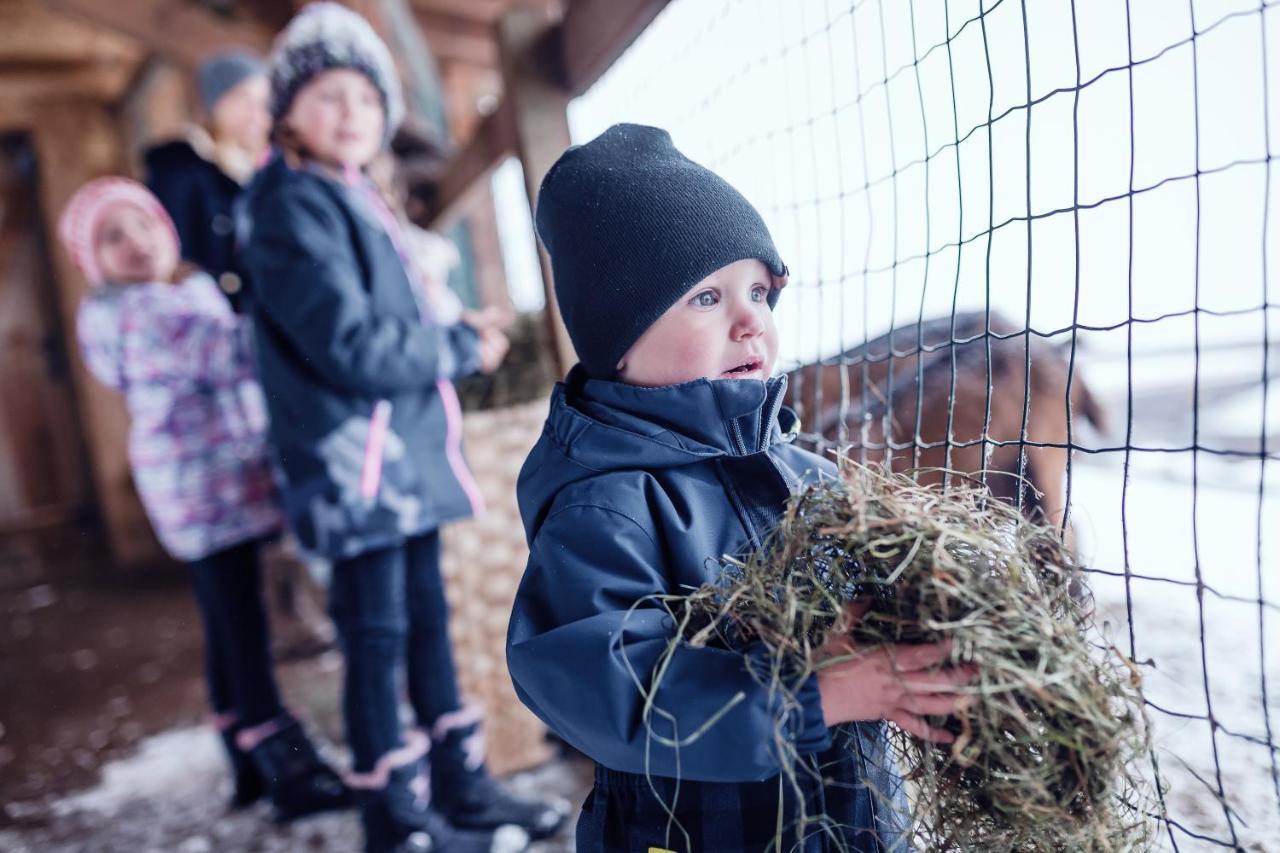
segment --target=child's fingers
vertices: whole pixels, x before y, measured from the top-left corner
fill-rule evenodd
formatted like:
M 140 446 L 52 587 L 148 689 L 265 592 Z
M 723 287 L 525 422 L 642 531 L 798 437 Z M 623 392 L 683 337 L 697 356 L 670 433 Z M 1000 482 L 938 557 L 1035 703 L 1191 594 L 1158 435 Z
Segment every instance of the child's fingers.
M 950 743 L 954 741 L 955 737 L 952 733 L 944 729 L 931 726 L 921 717 L 906 711 L 897 711 L 889 720 L 897 725 L 905 731 L 921 739 L 937 743 Z
M 907 712 L 918 715 L 950 715 L 972 704 L 973 696 L 965 695 L 931 693 L 933 694 L 909 694 L 901 698 L 901 707 Z
M 946 661 L 951 652 L 951 642 L 947 640 L 939 643 L 912 645 L 899 645 L 890 647 L 890 655 L 896 669 L 903 672 L 911 672 L 935 666 Z
M 908 693 L 919 694 L 949 692 L 971 680 L 977 673 L 976 667 L 967 666 L 942 669 L 931 672 L 918 671 L 902 677 L 902 686 Z
M 870 597 L 866 596 L 862 596 L 849 602 L 845 607 L 841 621 L 846 630 L 859 622 L 863 616 L 870 607 L 872 602 Z

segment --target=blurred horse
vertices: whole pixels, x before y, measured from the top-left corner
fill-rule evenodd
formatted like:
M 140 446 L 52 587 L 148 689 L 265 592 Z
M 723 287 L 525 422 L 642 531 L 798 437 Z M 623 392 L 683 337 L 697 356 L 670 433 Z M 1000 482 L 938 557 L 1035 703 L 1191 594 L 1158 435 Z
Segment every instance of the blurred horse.
M 1021 505 L 1026 516 L 1061 524 L 1065 515 L 1068 417 L 1075 426 L 1082 417 L 1101 433 L 1106 429 L 1105 413 L 1076 369 L 1068 386 L 1068 361 L 1053 345 L 992 313 L 988 336 L 983 312 L 964 312 L 944 317 L 898 328 L 887 334 L 835 357 L 791 371 L 787 402 L 799 415 L 810 447 L 840 445 L 856 461 L 887 461 L 896 472 L 916 468 L 946 468 L 978 479 L 985 468 L 987 483 L 997 497 Z M 927 484 L 943 482 L 942 471 L 925 471 L 918 479 Z M 1025 451 L 1025 469 L 1019 462 Z

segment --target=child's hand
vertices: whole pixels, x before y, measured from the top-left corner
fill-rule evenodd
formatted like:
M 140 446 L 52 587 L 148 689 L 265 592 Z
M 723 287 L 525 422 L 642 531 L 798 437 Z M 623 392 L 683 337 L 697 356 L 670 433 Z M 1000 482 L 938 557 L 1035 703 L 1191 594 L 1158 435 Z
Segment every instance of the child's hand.
M 491 306 L 478 310 L 464 310 L 460 316 L 460 321 L 479 331 L 502 328 L 510 324 L 513 318 L 509 309 L 498 306 Z
M 510 344 L 506 335 L 494 328 L 480 328 L 479 333 L 479 340 L 480 372 L 484 374 L 492 374 L 502 362 L 509 349 Z
M 829 726 L 857 720 L 889 720 L 914 736 L 944 744 L 955 740 L 951 732 L 929 725 L 923 716 L 952 714 L 970 703 L 970 697 L 956 692 L 959 687 L 972 679 L 977 671 L 972 665 L 929 670 L 946 660 L 950 653 L 950 643 L 887 646 L 870 650 L 856 648 L 840 629 L 820 653 L 823 658 L 853 656 L 848 660 L 830 664 L 817 674 L 825 723 Z M 852 603 L 846 612 L 846 625 L 856 621 L 868 609 L 865 600 Z

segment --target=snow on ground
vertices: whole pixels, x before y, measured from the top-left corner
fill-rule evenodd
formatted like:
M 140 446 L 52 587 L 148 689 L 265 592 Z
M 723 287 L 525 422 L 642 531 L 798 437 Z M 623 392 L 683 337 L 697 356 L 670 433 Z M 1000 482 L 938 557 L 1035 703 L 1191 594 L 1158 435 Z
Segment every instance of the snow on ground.
M 1155 742 L 1170 818 L 1194 832 L 1229 842 L 1232 832 L 1216 794 L 1218 771 L 1238 843 L 1248 850 L 1280 849 L 1280 784 L 1273 777 L 1279 756 L 1266 747 L 1268 710 L 1272 745 L 1280 741 L 1280 464 L 1270 462 L 1262 518 L 1262 551 L 1259 555 L 1258 461 L 1232 462 L 1201 458 L 1198 488 L 1192 491 L 1190 454 L 1134 454 L 1122 513 L 1123 466 L 1119 453 L 1075 464 L 1072 485 L 1073 516 L 1088 564 L 1101 571 L 1124 573 L 1126 532 L 1130 572 L 1156 579 L 1122 578 L 1095 573 L 1091 579 L 1098 605 L 1098 620 L 1121 651 L 1130 652 L 1128 610 L 1131 603 L 1134 658 L 1145 665 L 1145 694 L 1152 707 Z M 1222 849 L 1174 830 L 1179 850 Z M 1206 721 L 1175 716 L 1205 717 L 1210 706 L 1220 728 L 1214 735 Z M 1202 605 L 1196 597 L 1197 575 L 1205 586 Z
M 19 815 L 19 827 L 0 831 L 0 850 L 10 853 L 207 853 L 230 850 L 239 853 L 348 853 L 362 849 L 362 837 L 355 811 L 313 817 L 282 827 L 272 822 L 265 804 L 234 812 L 226 811 L 224 758 L 216 736 L 207 726 L 175 729 L 147 739 L 131 757 L 104 766 L 100 783 L 91 789 L 54 801 L 45 813 Z M 562 796 L 580 804 L 591 772 L 578 761 L 558 760 L 538 769 L 509 777 L 507 784 L 518 793 Z M 571 821 L 557 838 L 535 845 L 530 853 L 569 853 L 573 850 Z

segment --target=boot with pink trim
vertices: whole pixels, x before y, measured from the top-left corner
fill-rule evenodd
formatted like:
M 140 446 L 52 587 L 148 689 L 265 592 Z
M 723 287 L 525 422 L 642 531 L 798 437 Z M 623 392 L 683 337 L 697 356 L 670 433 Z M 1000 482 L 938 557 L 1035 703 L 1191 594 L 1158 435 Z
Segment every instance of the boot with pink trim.
M 245 808 L 260 799 L 266 792 L 265 782 L 248 754 L 237 746 L 235 738 L 237 729 L 219 726 L 219 733 L 226 751 L 232 773 L 232 786 L 228 807 L 233 810 Z
M 520 826 L 534 839 L 550 837 L 561 827 L 572 809 L 567 801 L 557 798 L 535 800 L 519 797 L 509 792 L 488 774 L 485 764 L 485 747 L 482 725 L 483 714 L 476 706 L 468 706 L 460 710 L 445 714 L 433 725 L 430 758 L 432 788 L 435 792 L 435 806 L 454 826 L 475 829 L 488 828 L 505 824 Z
M 357 794 L 365 836 L 365 853 L 523 853 L 529 846 L 529 835 L 518 826 L 500 826 L 479 830 L 453 828 L 433 807 L 431 783 L 422 760 L 430 743 L 419 730 L 406 733 L 404 746 L 382 757 L 370 772 L 347 774 L 347 783 Z
M 353 796 L 337 773 L 323 760 L 299 723 L 291 717 L 285 716 L 240 732 L 237 736 L 237 744 L 248 753 L 266 785 L 277 822 L 287 822 L 315 813 L 348 808 L 353 804 Z

